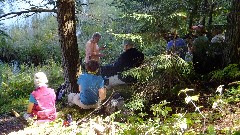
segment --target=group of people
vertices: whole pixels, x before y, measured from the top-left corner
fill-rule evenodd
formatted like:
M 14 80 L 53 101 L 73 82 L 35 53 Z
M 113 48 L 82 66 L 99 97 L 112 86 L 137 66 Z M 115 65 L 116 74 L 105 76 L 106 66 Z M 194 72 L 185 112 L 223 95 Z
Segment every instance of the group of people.
M 123 41 L 123 48 L 124 52 L 120 54 L 120 55 L 116 60 L 114 63 L 106 65 L 101 65 L 98 72 L 99 75 L 108 80 L 108 84 L 109 86 L 118 84 L 127 83 L 131 83 L 136 81 L 133 77 L 127 76 L 129 77 L 123 77 L 121 73 L 127 70 L 135 67 L 139 67 L 143 62 L 144 58 L 144 54 L 142 52 L 135 48 L 135 44 L 131 39 L 127 39 Z M 93 34 L 91 39 L 87 42 L 86 46 L 86 50 L 85 63 L 87 64 L 90 60 L 94 60 L 98 62 L 99 63 L 101 63 L 100 58 L 105 56 L 101 52 L 101 50 L 107 49 L 104 47 L 100 47 L 98 46 L 98 42 L 101 38 L 101 34 L 97 32 Z
M 104 56 L 100 51 L 106 48 L 102 47 L 98 47 L 98 42 L 101 38 L 101 34 L 97 32 L 92 35 L 90 40 L 86 44 L 85 67 L 86 71 L 84 73 L 80 74 L 77 83 L 79 86 L 78 93 L 70 93 L 68 96 L 68 101 L 69 105 L 75 104 L 83 109 L 98 108 L 100 104 L 106 97 L 106 89 L 104 85 L 105 77 L 109 78 L 110 77 L 116 75 L 120 75 L 117 77 L 123 81 L 121 82 L 130 82 L 134 78 L 129 79 L 129 77 L 124 77 L 119 74 L 122 72 L 128 70 L 132 68 L 140 66 L 143 62 L 144 58 L 144 54 L 136 49 L 132 40 L 125 40 L 123 45 L 124 51 L 117 59 L 113 64 L 106 65 L 104 66 L 100 66 L 100 58 Z M 36 123 L 41 122 L 52 121 L 56 119 L 56 109 L 55 105 L 56 99 L 56 95 L 53 89 L 52 89 L 47 86 L 48 80 L 46 76 L 43 72 L 39 72 L 34 75 L 34 83 L 36 88 L 30 95 L 28 108 L 26 114 L 24 115 L 25 119 L 36 117 Z
M 184 38 L 180 38 L 176 31 L 171 32 L 171 33 L 168 39 L 166 49 L 167 54 L 173 54 L 177 55 L 184 60 L 189 62 L 189 61 L 193 62 L 194 69 L 196 73 L 203 74 L 207 73 L 212 70 L 215 69 L 221 68 L 223 65 L 223 50 L 225 41 L 225 37 L 223 33 L 223 30 L 219 28 L 215 28 L 211 34 L 212 37 L 210 41 L 208 36 L 206 35 L 206 30 L 204 26 L 202 25 L 198 25 L 196 26 L 192 26 L 191 30 L 194 31 L 191 33 L 186 35 Z
M 124 40 L 123 45 L 124 52 L 118 57 L 114 63 L 106 65 L 101 66 L 100 58 L 105 56 L 100 52 L 106 48 L 102 47 L 98 47 L 98 42 L 101 38 L 101 34 L 97 32 L 92 35 L 90 40 L 86 44 L 86 50 L 85 65 L 86 71 L 78 77 L 77 83 L 79 86 L 79 93 L 70 93 L 68 96 L 68 100 L 69 104 L 75 104 L 84 109 L 97 108 L 100 104 L 106 97 L 106 89 L 104 85 L 105 77 L 109 78 L 116 75 L 118 79 L 123 82 L 135 82 L 134 78 L 121 76 L 122 72 L 130 69 L 135 67 L 139 67 L 144 61 L 144 54 L 135 48 L 135 43 L 131 40 Z M 212 44 L 209 44 L 209 40 L 205 34 L 205 29 L 201 24 L 192 28 L 196 33 L 196 37 L 194 38 L 191 36 L 187 36 L 185 40 L 179 37 L 176 32 L 170 33 L 172 34 L 168 42 L 166 49 L 168 54 L 173 53 L 186 60 L 188 53 L 193 55 L 192 59 L 194 66 L 195 70 L 202 73 L 205 73 L 207 68 L 206 61 L 208 61 L 208 52 L 213 53 L 218 58 L 221 54 L 215 50 L 211 52 L 209 45 L 214 45 L 214 43 L 221 43 L 225 40 L 224 36 L 220 30 L 215 31 L 215 36 L 211 39 Z M 34 75 L 34 83 L 36 88 L 30 95 L 28 108 L 27 112 L 24 116 L 26 119 L 30 117 L 36 117 L 37 122 L 41 122 L 52 121 L 56 119 L 56 106 L 55 108 L 56 95 L 53 89 L 52 89 L 47 86 L 48 80 L 46 76 L 43 72 L 39 72 Z

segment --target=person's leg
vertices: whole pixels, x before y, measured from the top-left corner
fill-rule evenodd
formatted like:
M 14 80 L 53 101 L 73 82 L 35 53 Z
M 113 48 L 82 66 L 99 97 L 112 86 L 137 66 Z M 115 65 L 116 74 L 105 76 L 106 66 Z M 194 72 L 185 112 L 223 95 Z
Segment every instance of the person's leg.
M 79 106 L 80 108 L 85 109 L 97 108 L 99 105 L 99 103 L 91 105 L 84 105 L 80 100 L 80 94 L 77 94 L 73 96 L 73 103 Z
M 74 97 L 77 95 L 79 95 L 79 93 L 70 93 L 68 96 L 68 103 L 70 106 L 74 104 Z
M 125 84 L 125 82 L 121 81 L 118 76 L 119 75 L 115 75 L 108 78 L 109 80 L 109 84 L 105 87 L 108 89 L 109 89 L 113 86 L 120 85 L 121 84 Z
M 117 68 L 112 65 L 104 65 L 106 66 L 101 66 L 100 69 L 100 75 L 104 77 L 109 77 L 117 74 L 118 73 Z

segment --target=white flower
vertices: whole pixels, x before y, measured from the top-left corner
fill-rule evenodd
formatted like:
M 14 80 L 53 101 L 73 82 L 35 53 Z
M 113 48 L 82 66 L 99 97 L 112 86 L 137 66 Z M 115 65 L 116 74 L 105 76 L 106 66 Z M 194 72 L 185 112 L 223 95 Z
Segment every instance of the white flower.
M 180 127 L 182 131 L 187 129 L 187 121 L 185 117 L 183 120 L 179 122 L 179 127 Z
M 216 93 L 219 92 L 221 96 L 223 90 L 223 86 L 225 85 L 219 85 L 216 91 Z
M 185 98 L 185 102 L 188 104 L 192 99 L 192 98 L 188 96 L 188 97 Z
M 213 109 L 216 109 L 218 105 L 217 101 L 216 103 L 215 101 L 212 106 Z
M 218 99 L 213 103 L 212 108 L 215 109 L 220 106 L 224 104 L 224 103 L 222 99 Z M 220 108 L 219 107 L 219 109 L 220 109 Z

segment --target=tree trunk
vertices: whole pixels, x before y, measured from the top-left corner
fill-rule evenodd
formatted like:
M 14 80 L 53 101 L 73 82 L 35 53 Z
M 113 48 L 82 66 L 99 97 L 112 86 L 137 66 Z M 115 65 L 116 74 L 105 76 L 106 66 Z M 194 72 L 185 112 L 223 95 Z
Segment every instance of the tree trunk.
M 227 19 L 228 23 L 228 28 L 226 32 L 226 41 L 228 45 L 228 50 L 229 48 L 228 54 L 231 63 L 239 63 L 240 61 L 240 0 L 232 0 L 232 8 L 229 14 Z
M 58 27 L 60 43 L 61 47 L 62 57 L 62 64 L 64 72 L 64 77 L 65 81 L 68 85 L 68 91 L 71 92 L 78 92 L 77 77 L 77 72 L 79 64 L 79 54 L 77 42 L 76 31 L 75 11 L 75 1 L 73 0 L 57 0 L 57 15 Z
M 201 24 L 205 26 L 206 26 L 206 15 L 207 17 L 209 7 L 208 6 L 208 0 L 204 0 L 204 2 L 202 6 L 202 10 L 203 18 Z
M 197 14 L 198 7 L 197 3 L 194 3 L 194 4 L 191 11 L 190 12 L 188 26 L 190 30 L 192 28 L 194 21 L 193 23 L 194 19 L 194 15 Z

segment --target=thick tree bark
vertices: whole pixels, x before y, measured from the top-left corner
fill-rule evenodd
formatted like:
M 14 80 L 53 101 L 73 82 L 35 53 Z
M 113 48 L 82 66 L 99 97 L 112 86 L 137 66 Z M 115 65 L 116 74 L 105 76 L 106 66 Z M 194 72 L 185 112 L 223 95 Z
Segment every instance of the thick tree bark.
M 68 87 L 68 91 L 71 92 L 78 92 L 77 77 L 77 71 L 79 63 L 79 54 L 77 42 L 76 31 L 75 12 L 75 1 L 73 0 L 57 0 L 57 17 L 59 33 L 60 42 L 62 54 L 62 64 L 64 72 L 64 76 L 65 82 L 69 84 Z
M 228 49 L 229 49 L 227 57 L 228 55 L 230 59 L 231 64 L 232 63 L 239 63 L 240 61 L 240 0 L 232 0 L 232 8 L 228 16 L 228 20 L 227 18 L 228 24 L 228 28 L 226 32 L 226 41 L 228 45 Z

